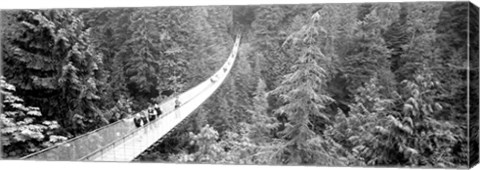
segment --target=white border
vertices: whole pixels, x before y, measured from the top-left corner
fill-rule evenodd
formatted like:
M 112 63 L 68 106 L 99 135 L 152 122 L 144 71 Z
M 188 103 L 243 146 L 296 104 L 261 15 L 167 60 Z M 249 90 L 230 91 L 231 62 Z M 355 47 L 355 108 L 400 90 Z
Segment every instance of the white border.
M 60 8 L 91 8 L 114 7 L 136 7 L 169 6 L 196 6 L 219 5 L 276 4 L 290 4 L 329 3 L 353 3 L 376 2 L 417 2 L 414 0 L 384 0 L 380 1 L 376 0 L 261 0 L 224 0 L 220 1 L 216 0 L 176 0 L 172 1 L 152 0 L 71 0 L 1 0 L 0 5 L 0 9 L 37 9 Z M 63 162 L 41 161 L 0 160 L 0 165 L 1 169 L 20 169 L 37 170 L 41 169 L 56 170 L 93 170 L 97 169 L 106 170 L 155 170 L 162 169 L 166 170 L 175 169 L 184 169 L 193 170 L 200 169 L 223 170 L 243 170 L 248 168 L 250 170 L 262 169 L 271 170 L 314 169 L 329 169 L 346 170 L 359 169 L 363 170 L 400 169 L 400 168 L 371 168 L 331 167 L 305 166 L 271 166 L 249 165 L 226 165 L 204 164 L 182 164 L 160 163 L 123 163 L 101 162 Z M 472 2 L 478 6 L 480 0 L 473 0 Z M 475 166 L 474 170 L 480 170 L 480 166 Z M 447 1 L 445 0 L 435 0 L 438 1 Z

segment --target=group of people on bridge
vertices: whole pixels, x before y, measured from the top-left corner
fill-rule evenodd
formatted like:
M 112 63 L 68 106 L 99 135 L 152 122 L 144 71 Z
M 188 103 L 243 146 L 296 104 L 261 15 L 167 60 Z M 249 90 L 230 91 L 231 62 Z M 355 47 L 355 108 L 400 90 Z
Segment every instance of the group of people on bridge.
M 137 128 L 143 126 L 148 123 L 153 121 L 159 117 L 163 114 L 162 110 L 159 104 L 154 104 L 156 105 L 151 106 L 147 109 L 143 111 L 139 112 L 134 115 L 134 120 L 133 118 L 134 123 Z M 178 96 L 175 101 L 175 109 L 179 108 L 181 104 L 178 98 Z

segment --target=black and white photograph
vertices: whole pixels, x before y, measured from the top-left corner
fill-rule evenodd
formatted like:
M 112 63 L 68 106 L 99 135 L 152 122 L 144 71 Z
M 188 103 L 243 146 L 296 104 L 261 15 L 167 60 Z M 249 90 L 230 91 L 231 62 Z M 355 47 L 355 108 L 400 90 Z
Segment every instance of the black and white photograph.
M 276 4 L 270 1 L 262 4 L 246 4 L 155 6 L 101 7 L 30 8 L 0 9 L 0 94 L 2 102 L 0 117 L 1 160 L 23 161 L 144 163 L 331 167 L 442 168 L 471 168 L 478 163 L 479 96 L 478 7 L 469 1 L 367 2 L 334 3 L 330 2 Z

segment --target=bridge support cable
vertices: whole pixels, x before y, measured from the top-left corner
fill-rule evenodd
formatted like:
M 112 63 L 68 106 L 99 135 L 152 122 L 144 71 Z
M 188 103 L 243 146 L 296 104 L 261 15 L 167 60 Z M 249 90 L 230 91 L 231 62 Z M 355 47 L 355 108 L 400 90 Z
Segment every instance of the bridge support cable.
M 32 154 L 21 159 L 42 160 L 83 160 L 106 161 L 131 161 L 149 147 L 164 136 L 187 117 L 216 91 L 225 79 L 231 69 L 236 58 L 240 42 L 240 35 L 237 35 L 232 51 L 226 62 L 213 76 L 194 87 L 183 93 L 178 95 L 178 99 L 182 104 L 179 108 L 175 109 L 175 103 L 176 97 L 163 102 L 159 105 L 164 113 L 157 119 L 139 128 L 134 127 L 133 119 L 123 119 L 83 135 L 76 137 L 65 142 Z

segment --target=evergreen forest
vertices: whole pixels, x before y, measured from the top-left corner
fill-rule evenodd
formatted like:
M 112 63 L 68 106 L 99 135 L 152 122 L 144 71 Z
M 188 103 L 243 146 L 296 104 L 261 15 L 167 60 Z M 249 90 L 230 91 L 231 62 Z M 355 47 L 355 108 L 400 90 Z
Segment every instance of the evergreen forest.
M 148 107 L 185 91 L 208 78 L 224 63 L 232 48 L 237 32 L 242 35 L 238 57 L 230 73 L 218 90 L 193 113 L 191 117 L 158 145 L 137 157 L 134 161 L 147 162 L 237 164 L 340 166 L 451 167 L 467 167 L 478 162 L 478 9 L 467 2 L 416 2 L 412 3 L 360 3 L 228 6 L 189 6 L 169 7 L 0 10 L 1 71 L 0 83 L 2 100 L 2 111 L 0 115 L 2 159 L 17 159 L 120 120 Z

